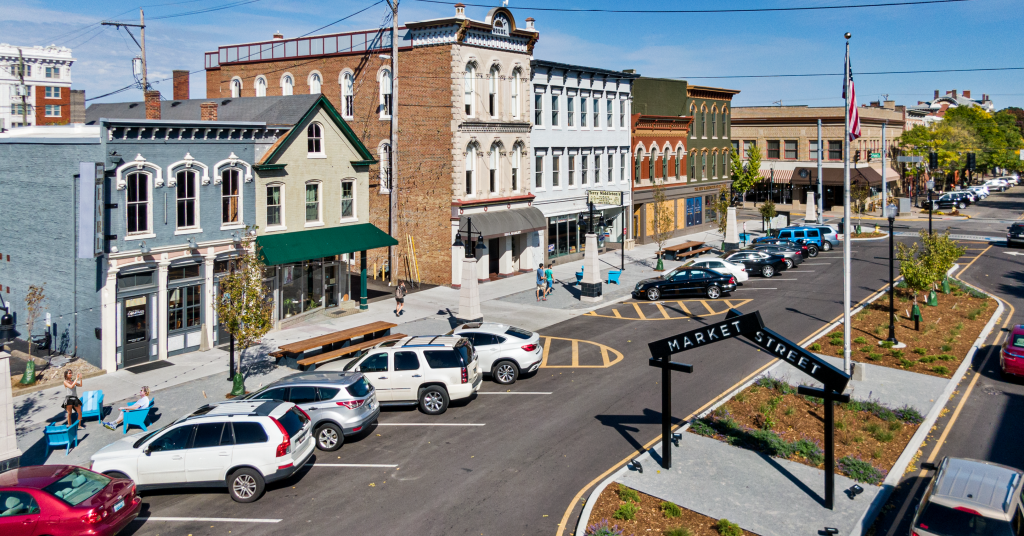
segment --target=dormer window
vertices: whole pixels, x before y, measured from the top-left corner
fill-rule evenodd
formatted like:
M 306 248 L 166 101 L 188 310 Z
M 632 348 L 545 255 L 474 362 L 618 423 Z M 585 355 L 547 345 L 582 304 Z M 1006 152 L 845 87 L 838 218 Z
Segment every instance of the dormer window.
M 321 124 L 314 122 L 307 127 L 307 141 L 308 157 L 313 158 L 324 158 L 322 129 Z

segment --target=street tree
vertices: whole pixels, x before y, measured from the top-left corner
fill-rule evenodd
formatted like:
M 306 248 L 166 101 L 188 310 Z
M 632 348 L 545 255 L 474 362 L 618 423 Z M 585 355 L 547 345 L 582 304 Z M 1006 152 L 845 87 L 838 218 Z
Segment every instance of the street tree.
M 671 204 L 667 199 L 666 190 L 663 183 L 659 183 L 652 177 L 653 210 L 652 221 L 652 237 L 657 245 L 658 253 L 657 255 L 658 259 L 656 269 L 660 271 L 664 269 L 662 258 L 664 245 L 671 237 L 675 230 L 675 212 Z
M 724 236 L 726 231 L 728 218 L 728 210 L 731 204 L 731 201 L 729 197 L 729 192 L 726 187 L 722 187 L 714 198 L 713 204 L 712 208 L 717 216 L 718 231 Z
M 219 319 L 240 349 L 233 380 L 232 396 L 240 396 L 245 393 L 242 363 L 246 350 L 261 343 L 263 337 L 273 326 L 273 299 L 271 289 L 263 282 L 265 263 L 261 250 L 253 237 L 247 233 L 243 243 L 246 252 L 234 261 L 236 267 L 220 280 L 221 298 L 216 305 Z
M 35 323 L 40 316 L 43 310 L 42 304 L 45 298 L 44 284 L 40 286 L 30 285 L 27 293 L 25 297 L 26 309 L 26 319 L 25 321 L 28 333 L 26 338 L 28 343 L 28 352 L 31 362 L 33 344 L 32 337 Z
M 771 220 L 777 216 L 777 213 L 775 205 L 773 201 L 769 199 L 758 207 L 758 210 L 762 218 L 765 223 L 764 227 L 769 233 L 771 230 Z
M 756 185 L 761 179 L 759 173 L 761 158 L 760 149 L 755 145 L 751 145 L 747 153 L 747 162 L 745 163 L 741 159 L 738 151 L 732 151 L 731 155 L 730 166 L 731 174 L 733 179 L 732 184 L 733 191 L 740 194 L 744 194 Z

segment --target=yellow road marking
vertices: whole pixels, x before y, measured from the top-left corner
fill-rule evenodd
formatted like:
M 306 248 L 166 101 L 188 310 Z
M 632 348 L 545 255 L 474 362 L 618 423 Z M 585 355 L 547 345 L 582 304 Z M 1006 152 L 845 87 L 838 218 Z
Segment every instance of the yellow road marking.
M 641 320 L 645 320 L 647 319 L 643 313 L 639 305 L 639 303 L 634 302 L 633 305 L 638 315 Z
M 708 303 L 704 300 L 700 300 L 700 301 L 708 311 L 710 315 L 714 315 L 719 314 L 714 311 Z
M 661 312 L 665 319 L 670 319 L 672 318 L 667 312 L 664 307 L 661 303 L 657 303 L 656 305 L 660 312 Z
M 615 349 L 597 342 L 585 340 L 541 335 L 543 342 L 544 351 L 540 368 L 607 368 L 623 360 L 625 355 Z M 571 343 L 571 365 L 548 365 L 549 355 L 552 341 L 567 341 Z M 596 346 L 601 351 L 602 365 L 581 365 L 579 357 L 580 355 L 579 349 L 581 344 Z
M 993 247 L 990 245 L 983 250 L 980 254 L 973 258 L 973 260 L 964 267 L 957 276 L 958 278 L 981 256 L 990 249 Z
M 573 339 L 572 344 L 572 367 L 579 367 L 579 341 Z
M 622 318 L 622 317 L 617 308 L 614 308 L 613 311 L 614 316 L 617 318 Z M 593 316 L 596 316 L 597 315 L 592 312 L 590 313 L 595 315 Z
M 611 309 L 611 314 L 600 314 L 595 311 L 586 312 L 583 316 L 629 320 L 658 321 L 684 319 L 690 317 L 701 317 L 721 315 L 730 309 L 742 306 L 753 301 L 753 299 L 739 299 L 705 300 L 693 299 L 691 300 L 668 300 L 660 302 L 632 302 L 631 304 L 637 313 L 636 317 L 623 316 L 616 307 Z M 703 305 L 706 312 L 695 314 L 687 307 L 687 303 L 698 303 Z M 684 316 L 672 316 L 666 307 L 667 303 L 678 306 Z M 658 314 L 648 315 L 643 312 L 643 306 L 652 305 L 657 308 Z M 716 304 L 724 305 L 721 310 L 716 310 Z
M 690 316 L 695 316 L 688 308 L 683 301 L 678 301 L 676 302 L 685 314 L 685 315 Z

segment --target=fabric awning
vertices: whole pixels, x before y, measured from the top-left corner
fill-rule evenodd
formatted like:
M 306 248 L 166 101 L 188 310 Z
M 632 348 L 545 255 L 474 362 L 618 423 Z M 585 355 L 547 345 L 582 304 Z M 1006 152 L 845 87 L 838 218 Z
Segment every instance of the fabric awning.
M 793 170 L 774 170 L 774 177 L 771 169 L 759 169 L 759 175 L 765 179 L 773 179 L 772 183 L 790 183 L 793 175 Z
M 541 211 L 534 207 L 507 210 L 499 210 L 483 213 L 477 213 L 466 215 L 460 215 L 459 229 L 466 229 L 467 219 L 472 218 L 472 231 L 479 231 L 484 238 L 500 236 L 505 236 L 543 229 L 547 228 L 547 220 Z
M 370 223 L 315 229 L 287 233 L 267 235 L 257 237 L 257 243 L 262 249 L 266 264 L 270 266 L 316 259 L 395 245 L 399 242 Z
M 850 174 L 851 185 L 857 184 L 880 188 L 882 181 L 880 170 L 867 166 L 862 167 L 850 167 Z M 834 167 L 822 168 L 822 184 L 827 185 L 834 186 L 843 184 L 843 168 Z M 801 169 L 806 169 L 812 182 L 817 175 L 817 167 L 803 167 L 795 169 L 795 174 L 798 178 Z M 887 173 L 886 182 L 893 182 L 899 179 L 899 175 L 896 171 L 889 168 Z M 798 182 L 808 180 L 801 178 Z

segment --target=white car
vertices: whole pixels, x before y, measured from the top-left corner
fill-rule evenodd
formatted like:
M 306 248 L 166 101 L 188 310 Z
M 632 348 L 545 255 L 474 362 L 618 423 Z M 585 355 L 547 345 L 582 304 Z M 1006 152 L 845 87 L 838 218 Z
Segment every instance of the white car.
M 1006 176 L 999 177 L 999 179 L 1007 181 L 1007 182 L 1010 187 L 1019 185 L 1019 176 L 1008 175 Z
M 530 373 L 538 370 L 544 355 L 539 335 L 533 332 L 512 326 L 496 323 L 473 322 L 461 325 L 448 334 L 467 338 L 472 344 L 480 360 L 481 370 L 489 372 L 495 382 L 505 385 L 514 383 L 521 373 Z
M 226 486 L 235 501 L 244 503 L 253 502 L 261 496 L 267 483 L 288 478 L 301 469 L 314 451 L 310 417 L 294 404 L 278 400 L 242 400 L 202 406 L 194 412 L 160 429 L 126 437 L 101 449 L 91 457 L 91 470 L 116 478 L 130 478 L 141 489 Z
M 368 349 L 345 365 L 343 370 L 360 371 L 376 390 L 378 400 L 382 406 L 405 405 L 418 405 L 425 414 L 437 415 L 445 412 L 450 401 L 469 398 L 477 392 L 482 382 L 481 364 L 471 343 L 466 338 L 449 336 L 414 336 L 385 342 Z
M 1000 179 L 990 179 L 983 184 L 991 190 L 995 190 L 1001 192 L 1006 190 L 1009 188 L 1009 184 L 1006 180 Z
M 743 283 L 747 281 L 749 276 L 744 265 L 733 263 L 722 259 L 715 255 L 703 255 L 687 261 L 683 266 L 690 266 L 709 269 L 716 271 L 724 275 L 733 275 L 736 279 L 737 283 Z
M 990 194 L 988 187 L 983 185 L 968 186 L 968 190 L 974 193 L 977 198 L 982 199 L 987 198 Z

